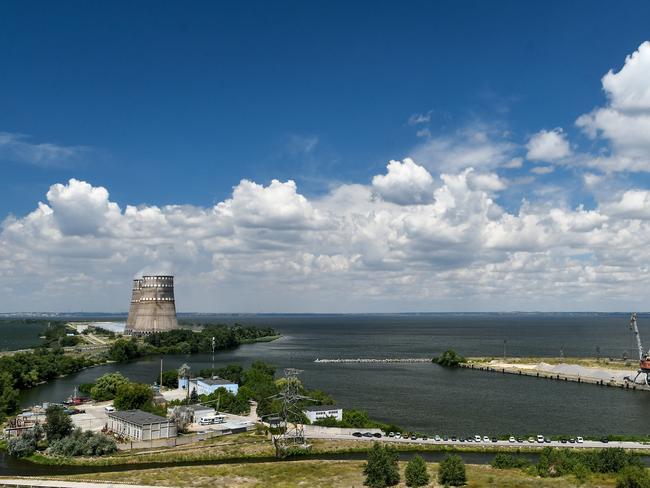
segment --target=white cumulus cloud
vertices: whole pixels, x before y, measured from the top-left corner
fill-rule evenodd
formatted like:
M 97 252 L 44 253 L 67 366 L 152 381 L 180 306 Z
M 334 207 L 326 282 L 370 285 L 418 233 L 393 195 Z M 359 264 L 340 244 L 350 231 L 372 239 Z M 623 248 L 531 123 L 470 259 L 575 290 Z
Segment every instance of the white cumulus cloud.
M 571 154 L 571 149 L 564 133 L 560 127 L 549 131 L 542 130 L 532 136 L 527 143 L 527 159 L 534 161 L 538 161 L 553 162 L 565 158 Z
M 432 201 L 433 197 L 434 180 L 430 173 L 423 167 L 418 165 L 410 158 L 405 158 L 403 162 L 397 161 L 390 161 L 387 166 L 387 174 L 374 176 L 372 180 L 372 187 L 375 193 L 380 196 L 383 200 L 401 205 L 417 204 L 428 203 Z

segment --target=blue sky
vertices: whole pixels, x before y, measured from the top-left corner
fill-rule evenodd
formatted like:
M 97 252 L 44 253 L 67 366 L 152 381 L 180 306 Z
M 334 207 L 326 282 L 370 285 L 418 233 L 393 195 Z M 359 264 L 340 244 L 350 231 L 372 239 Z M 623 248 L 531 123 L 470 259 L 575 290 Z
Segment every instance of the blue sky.
M 406 122 L 411 114 L 432 111 L 430 129 L 434 134 L 448 132 L 473 120 L 498 120 L 520 140 L 542 128 L 565 127 L 571 132 L 574 119 L 604 101 L 599 78 L 648 37 L 649 4 L 642 2 L 387 2 L 373 3 L 241 2 L 236 3 L 198 2 L 189 7 L 173 2 L 112 2 L 91 6 L 84 2 L 26 2 L 4 2 L 0 8 L 0 66 L 0 131 L 27 135 L 29 142 L 88 147 L 88 151 L 76 160 L 41 167 L 3 158 L 3 190 L 0 194 L 0 213 L 25 214 L 53 183 L 75 177 L 108 187 L 115 201 L 161 204 L 172 200 L 204 205 L 223 199 L 243 177 L 266 183 L 272 178 L 295 179 L 305 193 L 321 193 L 330 180 L 363 182 L 384 167 L 387 159 L 404 157 L 418 140 Z M 291 141 L 316 138 L 319 142 L 309 155 L 291 147 Z
M 24 2 L 0 3 L 0 244 L 0 311 L 27 307 L 37 298 L 42 309 L 122 310 L 126 305 L 123 283 L 142 271 L 162 270 L 177 274 L 186 311 L 336 311 L 477 310 L 620 310 L 644 301 L 646 287 L 634 278 L 646 274 L 644 242 L 650 235 L 650 87 L 650 5 L 646 2 L 469 2 L 131 2 Z

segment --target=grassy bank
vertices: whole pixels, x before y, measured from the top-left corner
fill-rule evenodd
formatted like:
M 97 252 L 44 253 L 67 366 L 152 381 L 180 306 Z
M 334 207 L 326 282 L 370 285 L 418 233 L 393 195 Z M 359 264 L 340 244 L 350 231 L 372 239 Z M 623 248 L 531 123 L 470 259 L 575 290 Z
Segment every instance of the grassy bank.
M 253 459 L 257 460 L 274 459 L 275 452 L 269 438 L 248 433 L 210 439 L 193 445 L 162 449 L 122 452 L 115 455 L 100 457 L 55 458 L 38 454 L 27 459 L 31 461 L 41 464 L 99 466 L 124 465 L 133 465 L 149 463 L 209 462 L 214 461 Z M 493 447 L 429 445 L 402 443 L 391 444 L 400 452 L 438 452 L 483 453 L 531 453 L 540 452 L 545 446 L 505 446 Z M 314 439 L 310 441 L 312 454 L 325 454 L 364 453 L 373 443 L 368 441 L 342 440 L 335 441 Z M 637 453 L 650 455 L 650 449 Z
M 141 484 L 209 488 L 216 486 L 241 487 L 270 487 L 285 488 L 303 486 L 316 486 L 324 488 L 346 488 L 363 486 L 363 461 L 320 461 L 298 461 L 275 463 L 238 464 L 211 466 L 174 467 L 159 469 L 72 476 L 64 479 L 80 481 L 85 480 L 116 481 Z M 576 481 L 572 476 L 556 478 L 543 478 L 529 475 L 519 470 L 497 470 L 487 466 L 467 465 L 468 488 L 515 488 L 567 488 L 576 486 Z M 615 487 L 615 479 L 611 476 L 593 475 L 585 486 L 611 488 Z M 434 481 L 437 474 L 437 464 L 428 462 L 428 470 L 432 479 L 430 486 L 439 486 Z M 402 481 L 398 486 L 404 487 L 404 462 L 399 462 Z

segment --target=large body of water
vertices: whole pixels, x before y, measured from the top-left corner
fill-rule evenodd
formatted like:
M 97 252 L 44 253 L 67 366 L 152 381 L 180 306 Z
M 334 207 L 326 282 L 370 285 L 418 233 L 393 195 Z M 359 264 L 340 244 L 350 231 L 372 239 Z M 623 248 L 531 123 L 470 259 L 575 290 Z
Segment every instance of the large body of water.
M 397 357 L 432 357 L 451 347 L 466 356 L 501 356 L 505 339 L 508 356 L 559 356 L 562 349 L 566 356 L 595 356 L 597 346 L 602 356 L 620 357 L 625 350 L 631 358 L 636 354 L 634 339 L 629 331 L 627 315 L 470 314 L 466 315 L 370 315 L 208 316 L 200 319 L 215 322 L 273 326 L 284 335 L 275 342 L 246 345 L 216 355 L 216 367 L 232 363 L 247 365 L 256 360 L 268 361 L 280 369 L 290 367 L 302 369 L 301 379 L 308 387 L 321 389 L 331 394 L 341 407 L 365 409 L 375 418 L 425 433 L 470 434 L 532 433 L 589 435 L 650 433 L 650 393 L 459 369 L 449 370 L 427 363 L 405 364 L 320 364 L 312 362 L 317 358 Z M 153 382 L 159 373 L 160 357 L 152 357 L 126 364 L 105 364 L 21 393 L 23 405 L 52 401 L 61 401 L 71 394 L 75 385 L 91 381 L 106 372 L 119 371 L 135 381 Z M 195 370 L 211 366 L 211 355 L 175 356 L 163 357 L 165 370 L 187 363 Z M 647 326 L 650 341 L 650 316 L 639 316 L 642 335 Z

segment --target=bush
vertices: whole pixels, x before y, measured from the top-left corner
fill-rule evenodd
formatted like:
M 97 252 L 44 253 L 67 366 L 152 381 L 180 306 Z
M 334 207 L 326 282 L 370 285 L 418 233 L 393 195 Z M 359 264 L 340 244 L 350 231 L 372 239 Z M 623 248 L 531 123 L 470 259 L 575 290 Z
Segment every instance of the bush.
M 465 485 L 467 480 L 466 475 L 466 471 L 464 462 L 460 456 L 456 455 L 449 455 L 439 464 L 438 481 L 445 486 L 460 486 Z
M 645 468 L 638 466 L 628 466 L 622 469 L 617 479 L 616 488 L 650 488 L 650 478 Z
M 501 469 L 522 468 L 526 467 L 531 463 L 525 458 L 521 457 L 503 453 L 498 453 L 494 458 L 491 463 L 492 468 Z
M 76 456 L 100 456 L 116 452 L 117 448 L 114 440 L 102 434 L 94 433 L 90 431 L 83 432 L 78 427 L 68 436 L 50 443 L 47 451 L 51 454 L 69 457 Z
M 433 359 L 432 362 L 433 362 L 445 367 L 457 367 L 461 363 L 466 362 L 466 359 L 458 354 L 453 350 L 447 350 L 440 356 Z
M 26 457 L 31 455 L 36 451 L 39 440 L 42 438 L 43 433 L 43 429 L 40 425 L 36 425 L 33 429 L 24 432 L 19 436 L 8 440 L 7 445 L 7 450 L 8 454 L 18 457 Z
M 408 463 L 405 470 L 405 475 L 406 485 L 409 487 L 420 487 L 428 485 L 430 481 L 426 463 L 420 455 L 415 455 Z
M 375 442 L 368 454 L 368 459 L 363 472 L 366 477 L 364 485 L 373 488 L 384 488 L 389 486 L 393 486 L 399 483 L 400 477 L 398 467 L 398 459 L 396 451 L 392 448 Z

